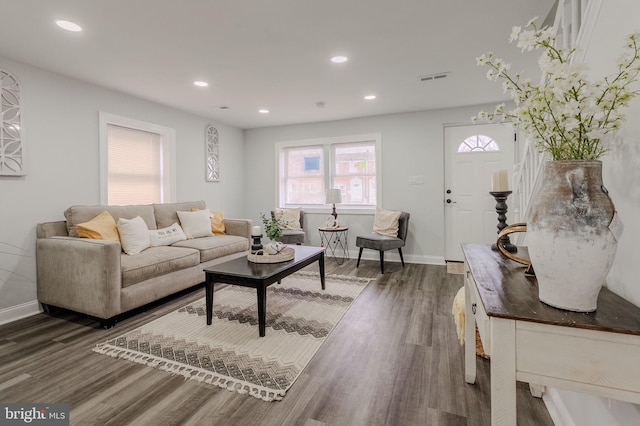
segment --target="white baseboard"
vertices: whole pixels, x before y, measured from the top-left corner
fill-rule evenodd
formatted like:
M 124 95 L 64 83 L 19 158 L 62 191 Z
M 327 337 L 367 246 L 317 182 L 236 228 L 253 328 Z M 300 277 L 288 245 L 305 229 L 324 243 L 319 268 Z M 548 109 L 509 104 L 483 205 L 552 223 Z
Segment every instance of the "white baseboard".
M 406 263 L 426 264 L 435 265 L 446 265 L 446 263 L 443 256 L 413 255 L 402 254 Z M 400 257 L 396 250 L 385 251 L 385 262 L 400 262 Z M 379 261 L 379 252 L 372 250 L 363 251 L 362 259 L 369 260 Z M 358 250 L 357 247 L 354 251 L 350 250 L 350 258 L 357 260 L 358 254 Z
M 19 305 L 13 306 L 8 308 L 0 309 L 0 325 L 12 322 L 17 320 L 23 318 L 37 314 L 41 312 L 40 305 L 37 301 L 31 301 Z

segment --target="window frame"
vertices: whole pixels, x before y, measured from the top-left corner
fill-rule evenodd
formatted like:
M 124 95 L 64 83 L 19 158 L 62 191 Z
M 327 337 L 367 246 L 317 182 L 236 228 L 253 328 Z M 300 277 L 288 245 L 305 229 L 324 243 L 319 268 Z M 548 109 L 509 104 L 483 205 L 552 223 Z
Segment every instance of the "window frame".
M 104 205 L 108 204 L 108 126 L 111 125 L 160 134 L 161 144 L 162 168 L 162 203 L 174 202 L 176 199 L 176 164 L 175 129 L 126 117 L 100 111 L 99 116 L 100 172 L 100 203 Z
M 306 213 L 327 213 L 327 204 L 285 204 L 285 195 L 282 191 L 283 165 L 280 161 L 283 149 L 311 146 L 322 146 L 324 150 L 323 154 L 325 190 L 331 187 L 331 183 L 334 179 L 335 167 L 332 146 L 340 144 L 354 144 L 372 141 L 375 145 L 376 177 L 376 195 L 377 205 L 381 205 L 382 197 L 382 162 L 381 133 L 373 133 L 369 134 L 362 134 L 300 140 L 281 141 L 275 143 L 275 168 L 276 172 L 275 187 L 275 205 L 281 208 L 303 208 Z M 376 206 L 343 205 L 339 205 L 340 214 L 369 213 L 375 213 Z

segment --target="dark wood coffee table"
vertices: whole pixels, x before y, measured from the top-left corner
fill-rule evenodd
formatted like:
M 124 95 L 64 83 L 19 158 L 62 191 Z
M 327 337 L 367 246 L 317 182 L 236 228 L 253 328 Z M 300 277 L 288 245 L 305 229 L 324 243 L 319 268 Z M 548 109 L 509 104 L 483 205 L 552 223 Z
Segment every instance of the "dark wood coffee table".
M 286 262 L 269 264 L 265 263 L 255 263 L 248 261 L 247 257 L 242 257 L 213 266 L 204 270 L 206 277 L 205 285 L 206 295 L 206 317 L 207 325 L 212 325 L 213 308 L 214 283 L 224 283 L 257 289 L 257 305 L 260 337 L 265 336 L 266 320 L 266 290 L 268 286 L 317 261 L 318 261 L 322 289 L 325 290 L 324 247 L 318 247 L 290 245 L 295 251 L 294 259 Z

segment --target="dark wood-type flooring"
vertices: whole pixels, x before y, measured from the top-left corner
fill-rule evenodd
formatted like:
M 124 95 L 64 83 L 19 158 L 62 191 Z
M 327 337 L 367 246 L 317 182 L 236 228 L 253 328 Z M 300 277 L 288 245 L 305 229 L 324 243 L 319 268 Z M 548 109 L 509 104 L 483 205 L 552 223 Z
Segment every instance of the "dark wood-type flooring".
M 478 358 L 478 384 L 465 384 L 463 347 L 459 344 L 451 311 L 452 300 L 463 283 L 462 275 L 447 274 L 445 266 L 407 264 L 403 269 L 399 263 L 387 262 L 385 275 L 379 274 L 379 262 L 363 260 L 359 269 L 351 259 L 340 266 L 327 258 L 327 273 L 377 278 L 361 294 L 282 401 L 268 402 L 169 374 L 161 370 L 95 353 L 91 350 L 96 344 L 146 323 L 204 295 L 202 287 L 146 308 L 135 315 L 122 319 L 110 330 L 103 330 L 96 320 L 65 311 L 41 314 L 0 326 L 0 402 L 63 402 L 71 405 L 71 424 L 78 425 L 349 425 L 490 425 L 490 392 L 489 361 Z M 526 383 L 517 383 L 518 425 L 553 425 L 542 400 L 531 397 Z M 311 265 L 307 270 L 317 270 L 317 265 Z

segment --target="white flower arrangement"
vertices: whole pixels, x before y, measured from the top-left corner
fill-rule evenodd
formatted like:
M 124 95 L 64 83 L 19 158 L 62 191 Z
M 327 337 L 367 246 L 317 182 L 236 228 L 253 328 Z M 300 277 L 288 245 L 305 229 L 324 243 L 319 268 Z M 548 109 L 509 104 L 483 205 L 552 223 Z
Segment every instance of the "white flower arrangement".
M 555 47 L 555 34 L 552 28 L 537 29 L 535 17 L 527 23 L 524 30 L 519 26 L 514 27 L 509 42 L 516 42 L 521 51 L 544 50 L 538 61 L 543 76 L 542 83 L 536 85 L 519 74 L 509 75 L 511 65 L 489 52 L 477 58 L 478 65 L 488 65 L 487 78 L 495 81 L 502 80 L 505 93 L 509 92 L 517 107 L 511 111 L 505 111 L 505 103 L 498 105 L 493 113 L 481 112 L 472 120 L 511 120 L 535 141 L 539 150 L 549 152 L 554 160 L 595 160 L 604 155 L 608 148 L 602 139 L 605 135 L 619 129 L 626 116 L 620 111 L 640 92 L 630 89 L 640 74 L 638 34 L 629 34 L 624 52 L 617 62 L 617 72 L 599 81 L 589 82 L 586 65 L 571 60 L 577 49 L 564 49 Z

